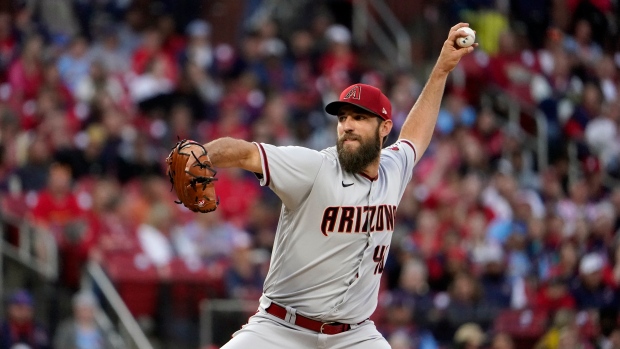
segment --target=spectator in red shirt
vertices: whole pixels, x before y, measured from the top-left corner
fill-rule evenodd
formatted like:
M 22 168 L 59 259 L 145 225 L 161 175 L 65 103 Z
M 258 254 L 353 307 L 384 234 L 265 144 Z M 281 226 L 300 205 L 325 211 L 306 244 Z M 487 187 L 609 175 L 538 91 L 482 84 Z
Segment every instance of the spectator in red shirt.
M 175 62 L 177 62 L 180 55 L 186 45 L 186 37 L 179 34 L 176 30 L 177 24 L 174 16 L 168 13 L 163 13 L 157 20 L 157 27 L 162 37 L 162 51 Z
M 155 60 L 159 61 L 163 65 L 162 69 L 165 77 L 171 81 L 176 81 L 177 75 L 176 65 L 174 59 L 165 52 L 162 48 L 162 35 L 157 28 L 149 28 L 144 33 L 142 39 L 142 45 L 135 50 L 132 59 L 132 66 L 133 72 L 140 75 L 146 73 L 151 62 Z
M 157 54 L 152 57 L 141 71 L 140 75 L 132 79 L 129 84 L 129 92 L 134 103 L 140 103 L 152 100 L 162 95 L 169 94 L 174 90 L 175 82 L 171 77 L 171 71 L 169 62 L 165 56 Z
M 25 102 L 33 100 L 36 98 L 43 80 L 42 61 L 43 39 L 39 36 L 33 36 L 28 39 L 25 44 L 22 53 L 18 59 L 11 64 L 8 71 L 8 81 L 11 87 L 11 95 L 10 100 L 14 110 L 27 111 L 28 105 L 24 105 Z M 34 125 L 23 123 L 23 128 L 28 129 Z M 33 109 L 34 105 L 29 107 Z
M 539 70 L 539 66 L 536 58 L 533 53 L 521 49 L 517 36 L 514 32 L 508 30 L 500 34 L 498 55 L 491 57 L 488 67 L 491 81 L 498 87 L 506 91 L 511 97 L 516 98 L 518 102 L 529 104 L 533 102 L 530 89 L 530 83 L 535 72 Z
M 559 277 L 553 277 L 539 288 L 535 297 L 534 308 L 546 311 L 551 316 L 560 309 L 576 309 L 576 304 L 575 300 L 569 291 L 569 280 Z
M 47 185 L 46 189 L 42 190 L 37 196 L 36 201 L 32 207 L 32 214 L 38 225 L 50 229 L 58 237 L 62 236 L 62 231 L 75 217 L 79 217 L 82 211 L 78 204 L 77 198 L 72 192 L 72 182 L 70 169 L 66 166 L 56 163 L 50 166 Z

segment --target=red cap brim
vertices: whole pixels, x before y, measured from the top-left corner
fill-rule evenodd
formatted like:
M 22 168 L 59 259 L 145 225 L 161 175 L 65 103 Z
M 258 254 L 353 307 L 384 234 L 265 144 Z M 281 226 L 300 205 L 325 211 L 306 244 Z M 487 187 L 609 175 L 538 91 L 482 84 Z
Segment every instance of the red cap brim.
M 380 115 L 369 109 L 361 105 L 349 102 L 343 101 L 334 101 L 326 105 L 325 110 L 328 114 L 337 116 L 340 109 L 342 107 L 346 105 L 349 105 L 357 107 L 366 111 L 385 120 L 387 120 L 384 116 Z

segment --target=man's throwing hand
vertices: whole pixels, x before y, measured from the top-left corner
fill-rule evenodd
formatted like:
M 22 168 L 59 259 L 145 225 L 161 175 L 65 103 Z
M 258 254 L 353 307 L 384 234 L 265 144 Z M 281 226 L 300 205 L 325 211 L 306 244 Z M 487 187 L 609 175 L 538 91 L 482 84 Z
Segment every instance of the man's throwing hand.
M 468 35 L 465 31 L 458 29 L 470 26 L 468 23 L 458 23 L 450 29 L 448 37 L 444 43 L 435 67 L 439 72 L 447 74 L 454 69 L 462 57 L 469 53 L 473 52 L 474 48 L 478 46 L 477 42 L 468 47 L 459 47 L 456 43 L 457 38 L 464 37 Z

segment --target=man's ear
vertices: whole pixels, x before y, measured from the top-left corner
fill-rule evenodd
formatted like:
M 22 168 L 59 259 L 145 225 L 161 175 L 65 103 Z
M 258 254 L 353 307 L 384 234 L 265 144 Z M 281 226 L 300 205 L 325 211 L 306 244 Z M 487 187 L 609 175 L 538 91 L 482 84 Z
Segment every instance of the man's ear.
M 391 130 L 392 130 L 393 124 L 392 120 L 385 120 L 381 123 L 380 128 L 380 136 L 382 139 L 390 134 Z

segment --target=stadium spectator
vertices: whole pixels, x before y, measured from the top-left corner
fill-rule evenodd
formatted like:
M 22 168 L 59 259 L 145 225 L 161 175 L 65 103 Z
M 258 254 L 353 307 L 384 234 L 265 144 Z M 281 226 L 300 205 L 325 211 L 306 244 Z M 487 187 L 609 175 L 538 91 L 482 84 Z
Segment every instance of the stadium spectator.
M 613 308 L 617 309 L 619 305 L 618 291 L 605 284 L 603 278 L 603 270 L 605 266 L 605 261 L 599 254 L 593 253 L 589 253 L 582 257 L 579 264 L 579 280 L 573 287 L 571 291 L 575 299 L 578 309 L 584 310 L 595 309 L 602 309 Z
M 78 101 L 91 105 L 96 97 L 103 94 L 109 96 L 115 105 L 122 105 L 125 94 L 124 88 L 122 84 L 115 75 L 109 74 L 107 69 L 103 61 L 96 59 L 91 62 L 88 74 L 85 74 L 76 79 L 74 90 L 74 95 Z
M 53 338 L 54 348 L 81 349 L 110 349 L 114 347 L 111 341 L 111 337 L 97 324 L 95 316 L 99 308 L 97 299 L 92 293 L 85 291 L 80 291 L 73 296 L 72 304 L 73 306 L 73 315 L 60 324 Z
M 188 258 L 199 261 L 205 265 L 221 261 L 229 263 L 231 255 L 238 249 L 248 249 L 251 245 L 251 238 L 248 233 L 240 229 L 230 222 L 224 219 L 220 210 L 216 210 L 210 214 L 199 215 L 184 225 L 178 232 L 184 235 L 185 239 L 189 244 L 186 246 Z
M 78 36 L 72 39 L 65 54 L 64 54 L 59 57 L 57 65 L 60 75 L 67 86 L 75 94 L 78 84 L 84 77 L 88 75 L 90 68 L 91 58 L 88 54 L 88 43 L 84 37 Z
M 513 340 L 510 335 L 506 333 L 501 332 L 494 335 L 491 341 L 491 349 L 515 349 L 515 345 Z
M 137 228 L 137 236 L 142 250 L 148 258 L 151 263 L 156 267 L 161 277 L 166 279 L 170 277 L 170 264 L 174 258 L 189 258 L 187 249 L 183 247 L 190 245 L 192 243 L 186 240 L 186 236 L 179 233 L 177 229 L 177 223 L 173 216 L 173 212 L 169 205 L 164 203 L 155 203 L 149 208 L 147 220 Z
M 432 333 L 427 329 L 417 324 L 417 319 L 423 319 L 415 315 L 418 304 L 404 294 L 389 294 L 386 303 L 382 306 L 385 307 L 385 315 L 387 319 L 383 320 L 380 330 L 393 348 L 408 348 L 433 349 L 438 349 L 439 346 Z
M 41 190 L 31 204 L 33 217 L 36 224 L 51 231 L 55 235 L 59 241 L 63 235 L 63 229 L 77 217 L 82 216 L 82 209 L 78 203 L 78 200 L 72 190 L 73 182 L 70 169 L 66 166 L 58 163 L 54 163 L 49 167 L 47 184 L 45 189 Z
M 35 319 L 34 315 L 35 307 L 34 300 L 30 292 L 24 289 L 17 289 L 10 294 L 7 303 L 7 312 L 6 317 L 0 326 L 0 349 L 11 349 L 21 345 L 33 349 L 51 349 L 51 343 L 49 335 L 46 329 Z
M 229 298 L 246 299 L 257 299 L 262 294 L 263 284 L 267 270 L 261 260 L 256 258 L 258 255 L 254 254 L 250 246 L 237 246 L 232 252 L 230 256 L 231 260 L 231 264 L 225 273 L 224 278 L 226 293 Z
M 144 68 L 140 67 L 139 72 L 141 73 L 129 83 L 129 88 L 132 99 L 135 103 L 140 103 L 159 96 L 170 93 L 174 90 L 175 81 L 171 79 L 171 74 L 167 72 L 169 64 L 164 55 L 154 55 L 144 64 Z
M 480 277 L 480 281 L 482 288 L 483 297 L 489 304 L 501 308 L 509 308 L 512 294 L 512 285 L 506 271 L 506 258 L 501 247 L 496 245 L 488 245 L 486 251 L 480 255 L 481 259 L 479 262 L 483 264 L 483 268 Z
M 459 327 L 454 336 L 454 344 L 456 349 L 478 349 L 482 347 L 486 340 L 486 337 L 481 327 L 475 323 L 466 323 Z
M 130 68 L 130 58 L 129 51 L 122 48 L 120 40 L 120 29 L 116 28 L 113 24 L 108 24 L 102 31 L 100 37 L 90 46 L 88 55 L 95 60 L 100 61 L 103 66 L 103 69 L 113 75 L 119 77 L 127 73 Z
M 460 273 L 455 276 L 454 280 L 450 286 L 448 298 L 446 304 L 442 304 L 445 308 L 441 310 L 443 314 L 443 320 L 437 323 L 434 330 L 437 333 L 442 333 L 441 338 L 452 338 L 460 327 L 470 322 L 477 324 L 484 329 L 489 327 L 496 316 L 500 308 L 487 301 L 484 296 L 480 282 L 474 278 L 471 274 L 465 273 Z
M 553 277 L 539 287 L 533 306 L 537 309 L 544 310 L 552 317 L 559 309 L 576 309 L 576 303 L 574 298 L 570 292 L 569 281 L 560 277 Z
M 37 96 L 43 80 L 43 74 L 42 65 L 44 42 L 40 36 L 31 36 L 25 43 L 20 55 L 9 67 L 7 72 L 10 89 L 10 106 L 22 114 L 21 122 L 23 129 L 31 129 L 36 125 L 35 121 L 31 119 L 31 115 L 36 106 L 31 103 L 25 104 L 30 101 L 34 100 Z

